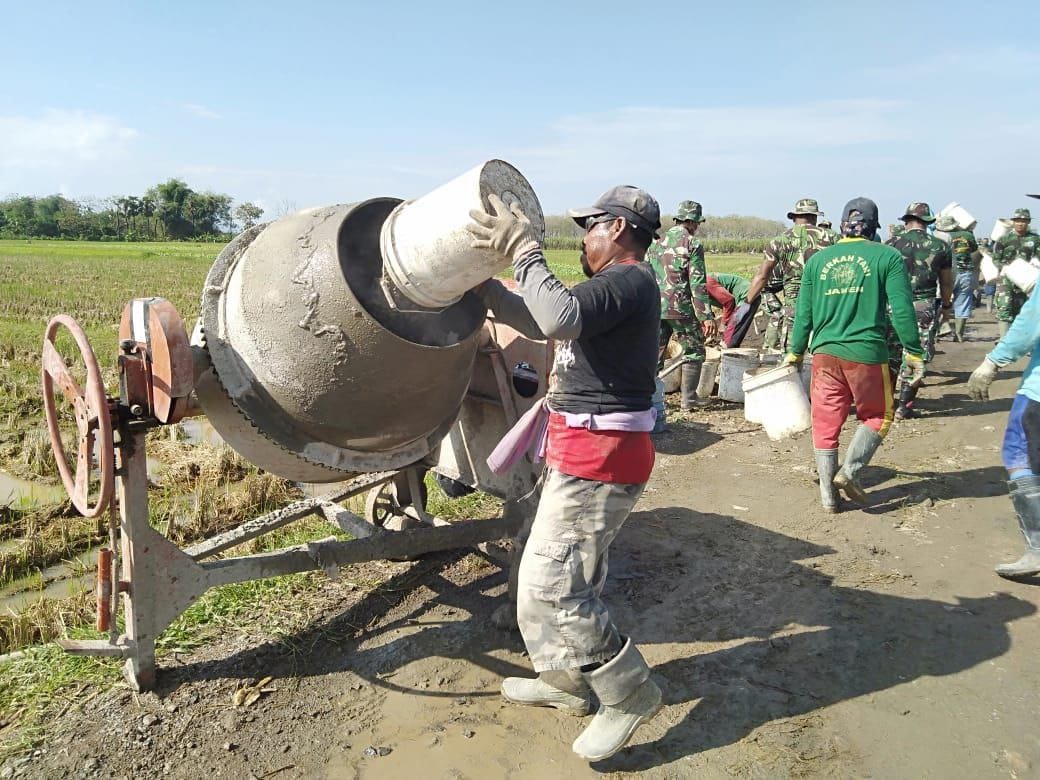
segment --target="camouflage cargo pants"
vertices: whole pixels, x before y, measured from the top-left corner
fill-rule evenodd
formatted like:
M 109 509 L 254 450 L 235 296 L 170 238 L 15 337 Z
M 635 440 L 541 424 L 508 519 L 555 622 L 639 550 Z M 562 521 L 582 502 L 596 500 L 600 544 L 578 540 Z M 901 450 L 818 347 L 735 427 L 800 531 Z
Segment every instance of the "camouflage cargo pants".
M 706 354 L 703 332 L 699 321 L 695 319 L 687 320 L 671 319 L 673 320 L 661 320 L 660 339 L 659 344 L 661 356 L 670 339 L 673 335 L 683 350 L 683 362 L 704 362 Z
M 1008 279 L 1001 277 L 996 280 L 996 291 L 994 297 L 994 303 L 996 314 L 996 320 L 1004 322 L 1013 322 L 1027 299 L 1026 295 Z
M 622 648 L 622 641 L 601 597 L 607 574 L 609 547 L 643 491 L 645 484 L 613 484 L 578 478 L 547 468 L 537 512 L 520 563 L 517 602 L 517 614 L 520 631 L 536 672 L 572 669 L 612 658 Z
M 763 347 L 766 349 L 779 350 L 781 345 L 781 337 L 783 326 L 783 306 L 777 294 L 772 292 L 764 291 L 761 296 L 768 314 L 768 323 L 764 338 Z
M 937 312 L 934 301 L 914 301 L 913 305 L 917 321 L 919 336 L 925 355 L 925 362 L 931 362 L 935 353 L 935 343 L 941 319 Z M 914 371 L 906 365 L 904 349 L 899 368 L 899 376 L 902 381 L 907 382 Z M 894 328 L 889 330 L 894 335 Z

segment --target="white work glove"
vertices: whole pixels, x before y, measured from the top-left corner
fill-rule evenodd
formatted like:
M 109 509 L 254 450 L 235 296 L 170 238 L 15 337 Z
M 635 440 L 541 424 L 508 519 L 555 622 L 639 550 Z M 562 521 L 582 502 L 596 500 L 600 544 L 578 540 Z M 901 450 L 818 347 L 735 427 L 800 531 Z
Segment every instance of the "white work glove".
M 986 357 L 979 366 L 974 370 L 969 379 L 968 384 L 968 389 L 969 395 L 973 400 L 980 401 L 984 401 L 989 400 L 989 387 L 995 379 L 998 371 L 998 366 Z
M 803 361 L 803 354 L 787 353 L 782 361 L 782 365 L 791 365 L 798 367 L 802 365 Z
M 909 376 L 906 381 L 910 384 L 915 384 L 921 381 L 925 377 L 926 371 L 926 364 L 923 357 L 907 353 L 904 358 L 907 369 L 909 369 Z
M 541 247 L 541 242 L 528 218 L 516 202 L 507 207 L 497 195 L 491 193 L 488 197 L 492 213 L 472 209 L 469 213 L 474 222 L 467 226 L 467 230 L 475 237 L 471 247 L 479 249 L 490 249 L 503 255 L 514 262 L 524 255 Z

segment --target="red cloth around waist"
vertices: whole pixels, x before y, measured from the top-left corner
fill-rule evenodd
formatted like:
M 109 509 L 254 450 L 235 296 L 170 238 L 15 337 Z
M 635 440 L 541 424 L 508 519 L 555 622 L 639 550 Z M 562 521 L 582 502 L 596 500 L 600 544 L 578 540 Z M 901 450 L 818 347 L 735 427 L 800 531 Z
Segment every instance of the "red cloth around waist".
M 562 473 L 580 478 L 620 484 L 639 484 L 647 482 L 654 464 L 655 452 L 652 440 L 648 432 L 589 430 L 585 428 L 568 428 L 564 416 L 552 412 L 549 418 L 546 464 Z

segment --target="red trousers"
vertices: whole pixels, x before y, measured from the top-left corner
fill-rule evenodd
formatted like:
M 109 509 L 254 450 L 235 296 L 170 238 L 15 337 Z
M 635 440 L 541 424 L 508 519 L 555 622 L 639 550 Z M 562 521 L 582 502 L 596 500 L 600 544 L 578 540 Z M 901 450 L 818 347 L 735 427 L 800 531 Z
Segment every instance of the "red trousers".
M 837 449 L 841 427 L 848 416 L 851 406 L 855 404 L 858 419 L 875 430 L 882 438 L 887 434 L 893 419 L 893 405 L 892 382 L 888 364 L 866 364 L 845 360 L 826 354 L 814 353 L 812 365 L 811 396 L 811 409 L 814 446 L 818 449 Z

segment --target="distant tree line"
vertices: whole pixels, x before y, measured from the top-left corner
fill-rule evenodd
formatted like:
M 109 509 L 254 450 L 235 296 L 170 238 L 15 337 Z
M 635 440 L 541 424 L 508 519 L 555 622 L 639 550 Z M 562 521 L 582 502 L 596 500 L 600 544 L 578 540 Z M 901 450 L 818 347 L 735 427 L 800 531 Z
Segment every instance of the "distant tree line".
M 756 253 L 764 250 L 767 243 L 786 228 L 782 222 L 750 216 L 730 215 L 720 217 L 708 215 L 697 235 L 703 242 L 708 253 Z M 549 214 L 546 218 L 546 248 L 580 250 L 583 232 L 570 217 Z M 663 230 L 673 225 L 674 221 L 671 216 L 665 215 L 662 219 Z
M 172 178 L 147 190 L 141 195 L 115 196 L 103 199 L 72 199 L 59 195 L 37 197 L 12 195 L 0 201 L 0 238 L 51 238 L 55 239 L 149 241 L 180 240 L 226 240 L 229 235 L 257 224 L 264 214 L 261 207 L 249 202 L 234 205 L 230 195 L 208 191 L 197 192 L 180 179 Z

